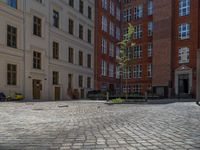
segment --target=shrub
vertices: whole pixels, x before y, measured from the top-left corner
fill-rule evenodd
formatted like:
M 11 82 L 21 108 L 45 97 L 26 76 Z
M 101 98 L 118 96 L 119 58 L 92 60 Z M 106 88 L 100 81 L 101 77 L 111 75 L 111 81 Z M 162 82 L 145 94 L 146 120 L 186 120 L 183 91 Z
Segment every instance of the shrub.
M 112 99 L 112 102 L 115 103 L 122 103 L 126 100 L 119 98 L 115 98 L 117 99 Z

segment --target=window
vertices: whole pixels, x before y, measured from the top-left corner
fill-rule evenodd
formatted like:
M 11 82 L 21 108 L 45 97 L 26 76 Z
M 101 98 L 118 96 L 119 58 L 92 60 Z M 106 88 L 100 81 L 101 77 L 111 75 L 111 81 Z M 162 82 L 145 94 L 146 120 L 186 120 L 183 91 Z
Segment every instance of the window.
M 87 57 L 87 67 L 90 68 L 91 68 L 91 63 L 92 59 L 91 58 L 91 54 L 88 54 Z
M 69 0 L 69 6 L 74 7 L 74 0 Z
M 79 51 L 79 65 L 82 66 L 83 66 L 83 52 L 81 51 Z
M 136 78 L 141 78 L 142 74 L 142 66 L 139 64 L 135 65 L 134 64 L 133 71 L 133 77 Z
M 79 24 L 79 38 L 82 39 L 83 39 L 83 26 Z
M 36 69 L 41 69 L 41 53 L 39 52 L 34 51 L 33 54 L 33 68 Z
M 7 4 L 11 7 L 17 9 L 17 0 L 7 0 Z
M 123 69 L 123 79 L 127 79 L 127 68 L 125 66 Z
M 109 55 L 110 57 L 114 57 L 114 44 L 111 42 L 110 41 L 109 48 Z
M 69 63 L 73 63 L 74 61 L 74 49 L 70 47 L 69 46 L 68 57 L 68 61 Z
M 73 35 L 74 33 L 74 21 L 71 19 L 69 19 L 69 34 Z
M 58 85 L 59 83 L 59 72 L 53 71 L 53 85 Z
M 91 88 L 91 77 L 87 77 L 87 88 Z
M 141 84 L 134 84 L 133 87 L 133 92 L 136 94 L 141 95 Z
M 59 28 L 59 12 L 55 10 L 53 10 L 53 26 L 57 28 Z
M 134 51 L 133 58 L 136 59 L 141 58 L 142 54 L 142 46 L 140 45 L 135 45 L 134 47 Z
M 14 26 L 7 25 L 7 46 L 14 48 L 17 48 L 17 28 L 13 27 Z
M 102 54 L 106 54 L 107 52 L 107 40 L 104 38 L 102 38 L 101 46 L 102 52 Z
M 179 64 L 188 63 L 189 63 L 189 48 L 187 47 L 182 47 L 184 48 L 180 48 L 179 51 Z
M 131 14 L 131 8 L 129 8 L 123 11 L 123 19 L 126 23 L 127 22 L 131 21 L 131 17 L 132 19 Z
M 92 9 L 89 5 L 88 7 L 88 18 L 91 19 L 92 19 Z
M 72 89 L 73 81 L 73 75 L 72 74 L 68 74 L 68 89 Z
M 55 59 L 59 59 L 59 43 L 55 42 L 53 42 L 53 58 Z
M 104 16 L 102 16 L 102 31 L 108 32 L 107 31 L 107 18 Z
M 142 36 L 142 29 L 141 25 L 138 25 L 134 26 L 134 38 L 137 39 L 141 38 Z
M 110 14 L 113 16 L 115 16 L 115 7 L 113 1 L 111 0 L 110 3 Z
M 148 64 L 147 69 L 147 75 L 148 77 L 152 77 L 152 64 Z
M 184 16 L 189 15 L 190 11 L 190 0 L 179 0 L 179 16 Z
M 179 38 L 181 39 L 185 39 L 189 38 L 190 34 L 190 25 L 188 23 L 184 23 L 180 25 L 179 26 Z
M 126 54 L 127 59 L 131 60 L 129 59 L 131 59 L 131 54 L 132 56 L 131 49 L 132 51 L 131 47 L 127 47 L 125 52 Z
M 114 23 L 112 22 L 110 22 L 110 34 L 113 38 L 115 34 L 114 26 Z
M 121 32 L 119 27 L 116 27 L 116 36 L 117 40 L 120 40 L 121 38 Z
M 79 0 L 79 11 L 82 15 L 83 14 L 83 10 L 84 6 L 83 0 Z
M 87 37 L 88 43 L 92 44 L 91 43 L 92 38 L 91 40 L 91 38 L 92 34 L 90 29 L 88 29 L 88 30 L 87 34 L 88 32 Z
M 113 78 L 114 76 L 114 65 L 110 63 L 109 66 L 109 77 Z
M 153 35 L 153 22 L 148 22 L 148 35 L 149 37 Z
M 120 79 L 120 66 L 116 66 L 116 78 L 119 79 Z
M 141 5 L 139 5 L 135 7 L 134 12 L 134 18 L 137 19 L 142 18 L 143 14 L 143 6 Z
M 117 7 L 116 10 L 116 17 L 119 22 L 121 19 L 121 15 L 120 8 Z
M 151 57 L 152 55 L 153 44 L 152 43 L 148 43 L 148 57 Z
M 153 4 L 152 0 L 148 0 L 148 15 L 152 15 L 153 13 Z
M 79 82 L 79 87 L 82 88 L 83 86 L 83 76 L 81 75 L 79 75 L 79 79 L 78 84 Z
M 17 85 L 17 65 L 11 64 L 7 64 L 7 84 L 9 85 L 13 85 L 13 86 Z
M 103 76 L 107 76 L 107 65 L 106 61 L 102 60 L 101 65 L 101 75 Z
M 107 9 L 107 0 L 102 0 L 102 8 Z
M 33 18 L 33 23 L 34 21 L 33 25 L 34 23 L 33 28 L 33 34 L 37 36 L 41 37 L 42 26 L 42 22 L 41 19 L 35 16 Z
M 128 28 L 124 28 L 123 31 L 123 39 L 128 40 L 130 40 L 131 37 L 129 37 L 128 32 Z
M 119 58 L 120 56 L 120 49 L 118 45 L 116 48 L 116 58 Z

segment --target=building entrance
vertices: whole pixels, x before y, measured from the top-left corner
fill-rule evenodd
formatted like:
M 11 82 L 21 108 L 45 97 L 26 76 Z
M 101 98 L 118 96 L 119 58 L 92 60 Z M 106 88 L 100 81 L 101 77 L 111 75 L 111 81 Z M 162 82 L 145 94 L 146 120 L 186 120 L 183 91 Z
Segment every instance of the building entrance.
M 183 75 L 179 75 L 179 94 L 189 94 L 189 89 L 190 91 L 189 86 L 189 75 L 187 74 L 181 74 Z
M 35 78 L 32 82 L 33 90 L 33 99 L 41 99 L 41 80 L 35 80 Z

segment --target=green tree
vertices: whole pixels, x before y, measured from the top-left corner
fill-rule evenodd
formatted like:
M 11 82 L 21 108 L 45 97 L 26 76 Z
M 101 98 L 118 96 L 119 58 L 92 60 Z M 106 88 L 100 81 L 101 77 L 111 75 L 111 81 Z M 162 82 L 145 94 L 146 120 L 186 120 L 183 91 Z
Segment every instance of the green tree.
M 128 79 L 128 67 L 130 63 L 133 63 L 133 58 L 134 57 L 130 58 L 128 56 L 127 48 L 131 48 L 135 46 L 135 44 L 133 42 L 133 38 L 134 28 L 132 24 L 128 24 L 128 29 L 127 34 L 126 32 L 123 36 L 123 40 L 117 44 L 120 46 L 120 53 L 118 58 L 117 59 L 118 65 L 120 69 L 121 79 L 122 77 L 122 75 L 125 68 L 126 70 L 126 99 L 127 101 L 128 93 L 127 87 Z

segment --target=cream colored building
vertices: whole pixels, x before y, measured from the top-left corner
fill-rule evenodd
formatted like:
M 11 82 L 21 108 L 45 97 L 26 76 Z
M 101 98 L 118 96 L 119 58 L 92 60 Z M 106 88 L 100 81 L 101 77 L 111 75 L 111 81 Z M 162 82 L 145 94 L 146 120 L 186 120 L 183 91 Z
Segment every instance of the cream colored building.
M 80 97 L 85 98 L 87 91 L 93 89 L 94 80 L 93 79 L 94 74 L 93 70 L 94 44 L 94 0 L 1 0 L 0 3 L 0 60 L 0 90 L 6 94 L 11 94 L 15 92 L 19 92 L 24 94 L 26 99 L 45 99 L 49 100 L 62 99 L 70 99 L 75 93 Z

